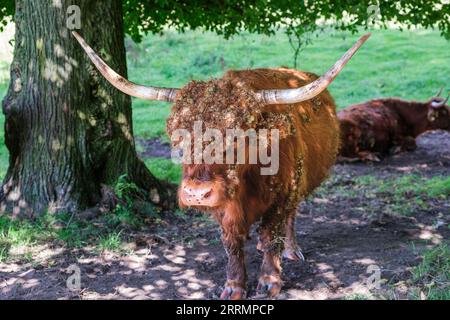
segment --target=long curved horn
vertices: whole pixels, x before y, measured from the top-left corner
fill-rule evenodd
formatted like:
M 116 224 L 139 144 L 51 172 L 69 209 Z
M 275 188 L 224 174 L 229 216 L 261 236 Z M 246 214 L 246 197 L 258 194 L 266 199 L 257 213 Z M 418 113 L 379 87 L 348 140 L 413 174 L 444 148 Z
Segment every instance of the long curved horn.
M 256 93 L 257 99 L 266 104 L 288 104 L 302 102 L 313 98 L 318 95 L 327 88 L 336 77 L 351 58 L 362 45 L 372 34 L 368 33 L 360 38 L 351 49 L 348 50 L 334 65 L 331 69 L 318 79 L 305 86 L 299 88 L 287 89 L 266 90 L 262 90 Z
M 108 81 L 116 88 L 126 94 L 135 97 L 148 100 L 154 100 L 170 102 L 174 102 L 179 89 L 152 87 L 138 85 L 129 81 L 118 74 L 107 65 L 94 51 L 77 32 L 73 31 L 72 34 L 78 41 L 93 63 L 99 71 L 105 78 Z

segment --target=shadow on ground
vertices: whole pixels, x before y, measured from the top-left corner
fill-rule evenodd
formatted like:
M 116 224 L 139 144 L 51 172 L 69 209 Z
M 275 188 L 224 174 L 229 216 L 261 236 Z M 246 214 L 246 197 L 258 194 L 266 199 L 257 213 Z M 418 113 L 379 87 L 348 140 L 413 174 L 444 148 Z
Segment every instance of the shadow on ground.
M 358 176 L 371 175 L 383 180 L 399 178 L 409 173 L 424 177 L 449 176 L 450 168 L 450 133 L 432 132 L 418 138 L 418 149 L 414 152 L 397 155 L 375 164 L 345 164 L 336 166 L 331 178 L 317 194 L 301 205 L 297 220 L 297 236 L 307 260 L 301 263 L 285 262 L 283 270 L 284 287 L 279 299 L 340 299 L 360 295 L 368 297 L 405 298 L 408 294 L 407 289 L 399 284 L 410 276 L 410 268 L 420 262 L 420 251 L 449 239 L 449 221 L 450 204 L 446 200 L 428 199 L 428 205 L 417 209 L 412 216 L 394 215 L 387 206 L 389 199 L 381 201 L 377 195 L 368 191 L 374 186 L 357 186 L 354 181 Z M 183 217 L 174 218 L 165 225 L 133 235 L 128 255 L 110 253 L 94 254 L 92 248 L 72 249 L 44 246 L 33 257 L 33 262 L 0 263 L 0 299 L 216 299 L 225 280 L 226 256 L 220 243 L 219 233 L 215 224 L 197 213 L 189 213 Z M 246 248 L 249 279 L 249 298 L 261 298 L 255 291 L 261 255 L 256 249 L 256 237 L 254 232 Z M 71 275 L 66 268 L 75 263 L 81 270 L 81 291 L 73 292 L 67 289 L 66 282 Z M 381 287 L 377 290 L 366 283 L 377 267 L 381 272 Z M 150 151 L 144 150 L 144 155 L 151 156 Z M 357 193 L 350 192 L 357 187 Z

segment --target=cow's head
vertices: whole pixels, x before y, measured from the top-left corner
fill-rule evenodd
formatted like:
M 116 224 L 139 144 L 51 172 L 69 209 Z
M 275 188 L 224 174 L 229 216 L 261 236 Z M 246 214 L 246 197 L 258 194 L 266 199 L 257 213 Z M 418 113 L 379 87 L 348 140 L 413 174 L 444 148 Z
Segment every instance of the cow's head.
M 174 103 L 167 127 L 169 135 L 177 129 L 186 129 L 192 132 L 195 121 L 202 120 L 205 126 L 219 127 L 221 131 L 232 126 L 242 128 L 253 128 L 259 126 L 258 119 L 265 118 L 261 113 L 262 106 L 274 104 L 293 104 L 311 99 L 323 92 L 336 77 L 346 64 L 366 40 L 370 37 L 370 33 L 364 36 L 336 62 L 332 68 L 319 78 L 305 86 L 299 88 L 264 90 L 256 91 L 240 83 L 234 83 L 225 79 L 217 79 L 204 82 L 192 82 L 182 89 L 153 87 L 138 85 L 133 83 L 122 77 L 110 68 L 87 44 L 77 33 L 73 31 L 74 35 L 102 75 L 115 87 L 126 94 L 143 99 L 165 101 Z M 194 163 L 183 165 L 183 178 L 179 191 L 179 201 L 182 206 L 190 206 L 209 209 L 220 208 L 231 197 L 236 193 L 236 187 L 245 173 L 240 166 L 225 164 L 216 164 Z M 272 122 L 279 126 L 279 119 Z
M 237 139 L 233 138 L 233 144 L 229 143 L 229 148 L 226 147 L 227 133 L 234 128 L 240 128 L 242 133 L 249 129 L 257 129 L 258 124 L 264 120 L 261 111 L 263 105 L 245 85 L 229 79 L 216 79 L 208 81 L 192 81 L 178 92 L 177 97 L 167 122 L 167 132 L 172 141 L 173 152 L 177 150 L 182 154 L 183 172 L 183 178 L 178 193 L 180 207 L 195 207 L 209 211 L 222 209 L 236 194 L 238 183 L 244 173 L 250 166 L 246 159 L 237 165 L 235 161 L 227 162 L 227 152 L 237 156 Z M 245 140 L 240 150 L 244 152 L 248 151 L 248 145 Z M 215 147 L 210 142 L 220 142 Z M 208 152 L 209 145 L 214 147 Z
M 428 114 L 427 119 L 428 117 L 429 125 L 430 129 L 437 129 L 450 130 L 450 108 L 447 103 L 449 99 L 450 94 L 445 98 L 439 97 L 442 91 L 442 87 L 441 90 L 432 98 L 427 102 L 428 108 Z

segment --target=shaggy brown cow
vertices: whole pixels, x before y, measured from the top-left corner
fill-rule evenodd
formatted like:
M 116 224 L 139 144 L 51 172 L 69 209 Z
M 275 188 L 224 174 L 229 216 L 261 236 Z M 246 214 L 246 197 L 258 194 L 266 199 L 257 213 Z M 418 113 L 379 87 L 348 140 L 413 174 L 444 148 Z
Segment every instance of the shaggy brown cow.
M 415 138 L 425 131 L 439 129 L 450 130 L 450 107 L 446 104 L 448 99 L 439 98 L 441 90 L 436 96 L 426 102 L 406 101 L 394 98 L 386 99 L 379 99 L 351 106 L 337 113 L 340 122 L 341 134 L 341 141 L 340 158 L 347 161 L 362 160 L 380 161 L 380 157 L 390 152 L 410 151 L 416 148 Z
M 313 74 L 284 68 L 229 71 L 223 78 L 204 82 L 193 81 L 181 90 L 140 86 L 129 82 L 110 69 L 75 32 L 76 37 L 100 72 L 118 89 L 130 95 L 142 98 L 175 102 L 167 124 L 168 133 L 172 134 L 176 130 L 182 128 L 192 131 L 195 121 L 200 120 L 220 131 L 235 126 L 242 128 L 278 128 L 280 132 L 279 157 L 279 170 L 273 175 L 261 175 L 260 170 L 263 166 L 260 162 L 252 164 L 248 161 L 249 146 L 246 147 L 246 159 L 244 164 L 210 164 L 200 163 L 183 165 L 183 178 L 179 191 L 179 202 L 182 207 L 194 207 L 212 214 L 221 226 L 223 243 L 229 259 L 227 267 L 227 280 L 221 297 L 225 299 L 242 299 L 245 295 L 247 277 L 244 258 L 244 244 L 253 223 L 260 221 L 258 249 L 264 253 L 258 289 L 272 296 L 278 295 L 281 287 L 281 256 L 298 261 L 303 257 L 296 244 L 294 227 L 296 210 L 300 201 L 320 184 L 326 177 L 330 168 L 334 164 L 339 144 L 339 124 L 336 116 L 335 103 L 326 89 L 353 55 L 370 35 L 362 37 L 324 76 L 319 78 Z M 270 140 L 270 144 L 278 142 Z

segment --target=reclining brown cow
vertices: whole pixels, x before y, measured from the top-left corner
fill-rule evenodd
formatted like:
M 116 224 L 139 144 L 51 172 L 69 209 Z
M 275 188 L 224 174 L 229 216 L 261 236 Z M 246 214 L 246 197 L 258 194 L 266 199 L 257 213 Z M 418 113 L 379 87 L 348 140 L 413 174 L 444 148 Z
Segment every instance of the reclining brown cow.
M 439 98 L 441 91 L 436 96 L 426 102 L 406 101 L 394 98 L 386 99 L 378 99 L 351 106 L 338 112 L 341 131 L 341 140 L 340 159 L 346 161 L 368 160 L 373 161 L 379 161 L 382 156 L 391 153 L 414 150 L 416 146 L 416 137 L 426 131 L 439 129 L 450 130 L 450 107 L 446 104 L 449 98 Z
M 232 157 L 244 149 L 244 163 L 183 163 L 183 178 L 178 194 L 180 207 L 193 207 L 212 214 L 221 226 L 223 243 L 229 259 L 227 267 L 227 280 L 221 297 L 225 299 L 240 299 L 245 297 L 247 277 L 244 256 L 244 244 L 253 223 L 260 221 L 258 249 L 264 253 L 258 288 L 270 296 L 277 296 L 281 287 L 281 257 L 298 260 L 303 257 L 296 244 L 294 224 L 298 204 L 327 177 L 330 168 L 334 164 L 339 144 L 339 125 L 334 101 L 326 89 L 354 54 L 370 35 L 362 37 L 326 74 L 319 78 L 315 74 L 282 68 L 230 71 L 222 78 L 206 81 L 193 81 L 181 90 L 140 86 L 129 82 L 111 70 L 79 36 L 74 33 L 92 61 L 107 80 L 119 90 L 136 97 L 173 102 L 172 112 L 167 122 L 167 130 L 176 147 L 180 142 L 172 136 L 181 129 L 190 134 L 212 127 L 218 135 L 231 128 L 244 129 L 273 129 L 280 133 L 278 141 L 272 137 L 266 144 L 272 147 L 279 142 L 279 169 L 271 174 L 261 174 L 268 163 L 250 162 L 250 146 L 241 147 L 232 140 Z M 198 128 L 194 127 L 200 121 L 205 125 Z M 271 149 L 271 157 L 277 156 Z M 185 144 L 192 142 L 190 137 Z

